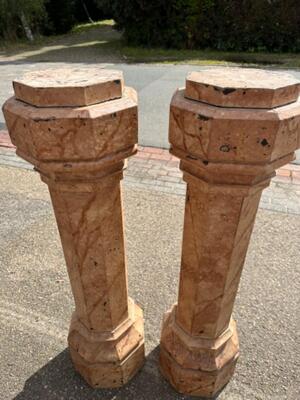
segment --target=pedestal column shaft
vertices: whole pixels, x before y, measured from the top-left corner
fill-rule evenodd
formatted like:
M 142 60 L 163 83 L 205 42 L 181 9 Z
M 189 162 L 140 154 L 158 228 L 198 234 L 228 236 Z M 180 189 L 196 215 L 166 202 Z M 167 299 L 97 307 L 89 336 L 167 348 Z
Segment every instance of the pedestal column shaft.
M 120 184 L 121 174 L 119 173 L 114 175 L 103 178 L 94 185 L 93 191 L 85 191 L 79 184 L 76 190 L 65 188 L 60 185 L 50 185 L 50 192 L 59 230 L 76 306 L 76 313 L 81 322 L 89 329 L 97 331 L 110 331 L 114 329 L 128 317 L 127 284 L 124 248 L 123 225 Z
M 199 179 L 186 174 L 187 187 L 180 280 L 176 321 L 184 330 L 193 336 L 201 336 L 205 338 L 216 338 L 228 327 L 243 265 L 253 227 L 262 189 L 259 187 L 249 195 L 246 194 L 247 188 L 243 189 L 237 185 L 226 186 L 209 184 Z

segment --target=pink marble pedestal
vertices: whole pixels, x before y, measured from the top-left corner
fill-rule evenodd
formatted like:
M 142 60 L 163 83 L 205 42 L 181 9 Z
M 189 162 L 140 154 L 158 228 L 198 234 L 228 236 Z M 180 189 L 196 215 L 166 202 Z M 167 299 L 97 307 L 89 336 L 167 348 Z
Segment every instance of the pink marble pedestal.
M 57 222 L 76 306 L 72 319 L 68 338 L 70 353 L 75 367 L 92 387 L 118 387 L 129 381 L 144 363 L 143 315 L 141 310 L 127 295 L 127 278 L 124 243 L 122 203 L 120 182 L 123 176 L 124 160 L 136 152 L 137 134 L 137 96 L 133 89 L 124 87 L 122 72 L 97 69 L 69 69 L 33 72 L 14 82 L 15 95 L 4 104 L 3 110 L 12 143 L 16 146 L 18 155 L 33 164 L 44 182 L 48 185 Z
M 294 159 L 294 150 L 300 148 L 300 120 L 299 83 L 289 75 L 249 69 L 218 69 L 189 73 L 186 83 L 186 88 L 175 93 L 171 103 L 169 139 L 171 144 L 170 152 L 182 160 L 180 164 L 187 187 L 178 303 L 165 315 L 161 336 L 160 364 L 162 373 L 177 391 L 184 394 L 205 397 L 214 397 L 228 382 L 233 374 L 239 354 L 239 348 L 236 325 L 231 316 L 238 287 L 262 191 L 270 182 L 275 170 Z

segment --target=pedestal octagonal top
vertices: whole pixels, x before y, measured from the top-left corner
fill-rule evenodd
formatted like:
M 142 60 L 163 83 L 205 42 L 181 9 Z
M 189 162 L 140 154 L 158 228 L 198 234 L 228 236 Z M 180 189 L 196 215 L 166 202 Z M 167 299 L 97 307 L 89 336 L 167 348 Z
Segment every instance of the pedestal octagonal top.
M 55 69 L 29 72 L 24 74 L 21 78 L 14 80 L 13 84 L 16 98 L 29 104 L 40 107 L 73 106 L 71 107 L 82 106 L 86 106 L 115 99 L 122 97 L 124 83 L 123 79 L 123 75 L 121 71 L 109 70 L 98 68 L 67 68 L 63 69 Z
M 185 97 L 217 106 L 228 107 L 253 108 L 264 108 L 269 109 L 295 102 L 298 98 L 300 85 L 298 80 L 288 73 L 281 73 L 264 70 L 239 68 L 215 68 L 197 72 L 193 72 L 188 75 L 186 81 Z

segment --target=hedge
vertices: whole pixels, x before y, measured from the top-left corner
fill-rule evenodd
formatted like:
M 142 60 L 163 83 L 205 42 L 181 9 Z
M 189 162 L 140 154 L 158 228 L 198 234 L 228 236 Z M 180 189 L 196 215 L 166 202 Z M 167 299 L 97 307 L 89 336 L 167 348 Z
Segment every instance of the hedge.
M 226 50 L 247 51 L 261 50 L 274 51 L 300 51 L 300 0 L 159 0 L 155 1 L 139 0 L 96 0 L 101 7 L 109 7 L 113 17 L 117 23 L 117 28 L 123 30 L 126 41 L 134 45 L 171 47 L 178 48 L 206 48 Z

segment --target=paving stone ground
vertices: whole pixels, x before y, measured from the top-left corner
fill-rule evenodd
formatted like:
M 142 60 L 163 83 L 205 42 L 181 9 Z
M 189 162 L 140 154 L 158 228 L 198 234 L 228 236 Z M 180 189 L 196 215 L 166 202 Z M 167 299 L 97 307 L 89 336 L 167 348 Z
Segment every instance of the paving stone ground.
M 124 175 L 124 184 L 130 187 L 143 190 L 148 190 L 185 196 L 186 186 L 182 178 L 182 174 L 179 168 L 179 160 L 175 157 L 170 155 L 168 151 L 158 148 L 140 147 L 137 155 L 129 159 L 127 169 Z M 270 187 L 264 190 L 260 203 L 260 207 L 268 210 L 294 214 L 300 214 L 300 165 L 289 164 L 285 167 L 277 171 L 277 175 L 272 181 Z M 8 165 L 14 167 L 32 170 L 32 166 L 17 156 L 14 149 L 9 141 L 2 134 L 2 143 L 0 134 L 0 165 Z

